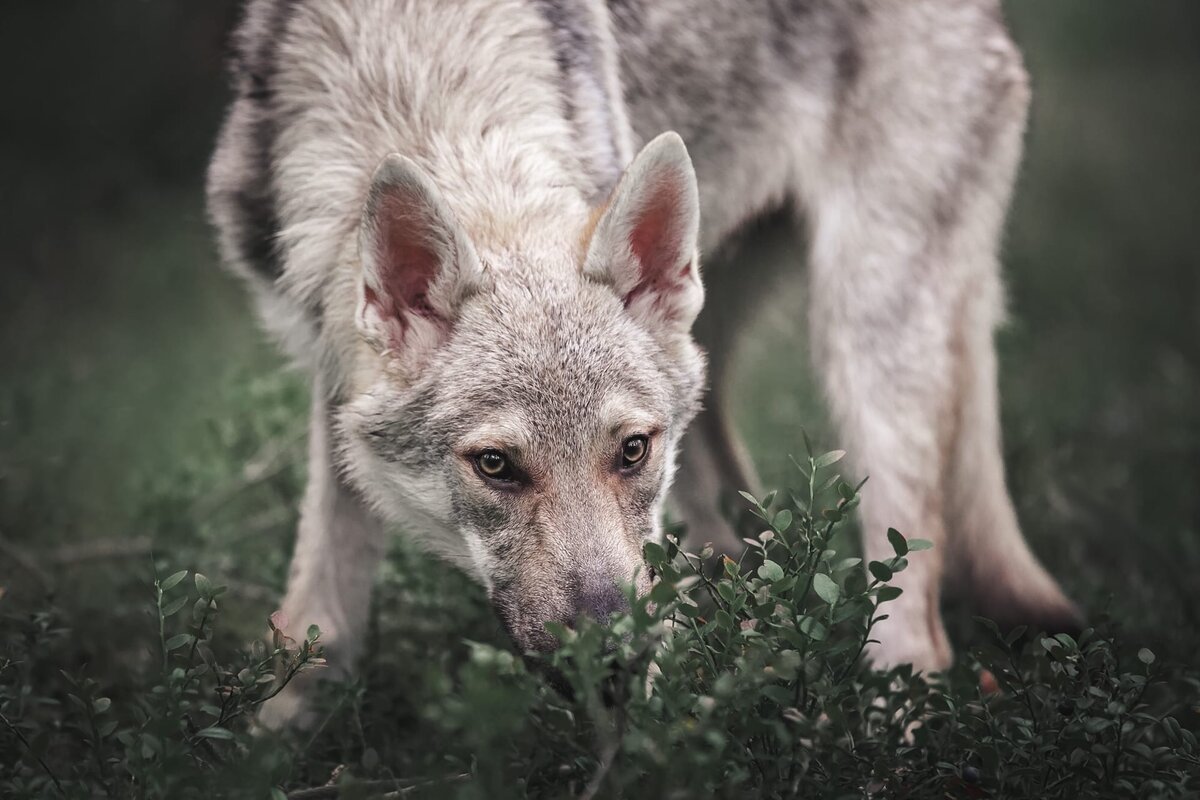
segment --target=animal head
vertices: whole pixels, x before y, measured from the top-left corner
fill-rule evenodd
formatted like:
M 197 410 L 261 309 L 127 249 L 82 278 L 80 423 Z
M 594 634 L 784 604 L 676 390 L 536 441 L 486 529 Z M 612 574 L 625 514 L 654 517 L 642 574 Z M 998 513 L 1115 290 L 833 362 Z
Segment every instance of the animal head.
M 480 579 L 514 639 L 525 649 L 546 650 L 555 646 L 545 622 L 573 623 L 581 614 L 603 619 L 626 604 L 625 585 L 647 591 L 651 578 L 643 563 L 642 544 L 661 537 L 660 512 L 674 473 L 678 440 L 698 408 L 704 374 L 704 360 L 689 331 L 703 301 L 696 251 L 699 209 L 694 173 L 682 140 L 666 133 L 644 147 L 592 220 L 546 221 L 582 228 L 575 247 L 552 253 L 481 255 L 429 178 L 408 159 L 390 155 L 373 178 L 360 232 L 362 274 L 357 326 L 382 368 L 346 402 L 341 418 L 347 468 L 377 508 Z

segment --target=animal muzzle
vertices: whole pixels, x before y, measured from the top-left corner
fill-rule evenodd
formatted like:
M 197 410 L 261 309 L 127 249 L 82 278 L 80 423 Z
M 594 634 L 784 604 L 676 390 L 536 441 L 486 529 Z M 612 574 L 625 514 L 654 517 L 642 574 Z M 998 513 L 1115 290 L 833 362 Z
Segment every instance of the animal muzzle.
M 581 580 L 573 582 L 570 598 L 570 608 L 565 624 L 573 627 L 579 619 L 587 617 L 603 624 L 607 623 L 615 613 L 630 611 L 630 604 L 626 593 L 615 581 L 597 578 Z
M 555 623 L 575 630 L 582 619 L 588 619 L 606 625 L 614 615 L 631 610 L 626 587 L 616 578 L 600 572 L 585 574 L 570 572 L 557 587 L 551 588 L 534 584 L 509 584 L 492 595 L 493 605 L 517 645 L 527 651 L 549 652 L 558 648 L 558 638 L 545 628 L 547 623 Z

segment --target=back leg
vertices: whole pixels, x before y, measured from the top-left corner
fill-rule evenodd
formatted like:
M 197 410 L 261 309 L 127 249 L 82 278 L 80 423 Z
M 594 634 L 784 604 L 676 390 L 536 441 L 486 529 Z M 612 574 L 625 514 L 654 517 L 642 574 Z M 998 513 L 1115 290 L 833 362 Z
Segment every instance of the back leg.
M 925 671 L 946 668 L 952 658 L 939 613 L 944 570 L 985 578 L 993 585 L 984 596 L 1022 616 L 1059 613 L 1071 607 L 1022 541 L 1003 481 L 995 398 L 995 360 L 991 336 L 1001 305 L 996 249 L 1019 157 L 1028 99 L 1028 82 L 1016 50 L 995 15 L 979 4 L 897 4 L 859 21 L 855 74 L 845 75 L 826 150 L 801 172 L 811 178 L 800 188 L 811 217 L 811 315 L 813 345 L 841 437 L 860 471 L 870 476 L 861 507 L 866 558 L 883 560 L 892 554 L 884 533 L 890 525 L 908 536 L 932 539 L 935 550 L 913 556 L 909 568 L 895 579 L 904 593 L 888 610 L 891 618 L 877 629 L 876 659 L 886 665 L 908 662 Z M 940 35 L 923 42 L 910 35 L 913 30 L 938 30 Z
M 736 558 L 745 548 L 729 518 L 745 505 L 735 491 L 758 491 L 759 481 L 753 464 L 731 420 L 729 376 L 738 335 L 772 282 L 770 278 L 788 264 L 799 238 L 793 209 L 788 208 L 766 215 L 747 226 L 705 261 L 703 272 L 706 289 L 706 305 L 695 325 L 694 336 L 708 354 L 708 389 L 703 409 L 693 422 L 682 440 L 679 469 L 672 488 L 672 502 L 687 526 L 688 540 L 697 551 L 703 543 L 712 543 L 716 552 Z M 755 280 L 745 280 L 752 263 Z
M 973 602 L 978 612 L 1005 626 L 1026 624 L 1049 631 L 1075 631 L 1082 626 L 1081 614 L 1035 557 L 1020 532 L 1014 507 L 1006 486 L 999 423 L 996 357 L 992 334 L 998 322 L 1000 286 L 993 279 L 966 301 L 960 339 L 954 351 L 958 361 L 958 387 L 955 436 L 945 477 L 946 523 L 953 535 L 948 538 L 948 556 L 953 566 L 949 587 Z
M 944 473 L 945 523 L 949 532 L 946 556 L 951 564 L 950 585 L 971 599 L 979 612 L 1004 625 L 1027 624 L 1053 631 L 1078 629 L 1083 618 L 1034 555 L 1022 535 L 1005 479 L 999 419 L 996 354 L 993 333 L 1002 320 L 1004 302 L 996 250 L 1021 151 L 1029 98 L 1028 81 L 1018 52 L 1007 37 L 992 37 L 985 51 L 990 62 L 986 64 L 1000 89 L 992 113 L 1002 119 L 991 140 L 990 156 L 974 165 L 982 188 L 962 204 L 963 257 L 976 258 L 987 267 L 980 270 L 964 296 L 952 346 L 955 375 L 955 403 L 951 444 Z

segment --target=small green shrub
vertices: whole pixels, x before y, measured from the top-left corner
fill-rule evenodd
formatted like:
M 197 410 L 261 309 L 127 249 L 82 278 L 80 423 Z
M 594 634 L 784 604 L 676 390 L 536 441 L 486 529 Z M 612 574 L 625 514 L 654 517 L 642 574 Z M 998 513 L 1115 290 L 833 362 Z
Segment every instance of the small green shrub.
M 214 585 L 204 574 L 181 571 L 154 582 L 154 615 L 157 625 L 157 669 L 147 676 L 145 690 L 132 696 L 114 699 L 84 668 L 76 674 L 55 668 L 57 646 L 72 633 L 57 626 L 53 610 L 22 618 L 6 617 L 2 640 L 5 656 L 0 661 L 0 751 L 15 756 L 0 777 L 0 797 L 214 797 L 232 793 L 263 796 L 271 787 L 270 776 L 281 779 L 287 772 L 286 750 L 257 746 L 249 733 L 255 709 L 283 689 L 300 672 L 321 665 L 318 628 L 311 627 L 304 642 L 291 641 L 272 625 L 273 647 L 256 640 L 246 651 L 215 656 L 211 641 L 225 587 Z
M 402 642 L 376 641 L 370 682 L 328 687 L 318 729 L 282 738 L 251 735 L 252 712 L 300 670 L 319 664 L 318 631 L 299 644 L 281 640 L 232 651 L 218 647 L 212 635 L 220 589 L 196 574 L 187 593 L 182 572 L 154 583 L 159 652 L 140 692 L 111 699 L 85 669 L 56 673 L 56 644 L 69 635 L 49 612 L 7 621 L 3 641 L 0 747 L 11 767 L 0 773 L 0 795 L 7 797 L 371 797 L 735 797 L 1193 797 L 1200 791 L 1200 754 L 1196 734 L 1197 673 L 1163 666 L 1144 648 L 1131 658 L 1103 626 L 1086 630 L 1078 637 L 1003 630 L 981 619 L 982 643 L 946 675 L 929 678 L 904 667 L 881 673 L 863 663 L 873 630 L 900 592 L 889 580 L 931 544 L 889 531 L 893 557 L 866 565 L 836 552 L 835 538 L 858 501 L 858 490 L 828 472 L 842 454 L 810 455 L 801 465 L 802 491 L 747 500 L 760 525 L 741 561 L 724 560 L 713 575 L 706 551 L 687 552 L 676 538 L 646 546 L 646 561 L 659 579 L 654 589 L 611 623 L 555 629 L 563 644 L 551 657 L 523 659 L 497 641 L 423 652 Z

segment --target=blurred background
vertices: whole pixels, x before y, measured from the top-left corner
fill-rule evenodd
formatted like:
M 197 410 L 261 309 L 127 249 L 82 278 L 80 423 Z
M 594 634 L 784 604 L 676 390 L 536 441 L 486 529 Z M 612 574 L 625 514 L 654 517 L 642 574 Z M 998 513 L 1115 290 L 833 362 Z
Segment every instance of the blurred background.
M 140 615 L 154 570 L 201 569 L 231 586 L 228 613 L 234 638 L 258 632 L 283 583 L 303 470 L 305 386 L 260 333 L 241 285 L 219 268 L 203 205 L 203 174 L 228 94 L 224 71 L 227 36 L 238 14 L 234 0 L 181 3 L 63 1 L 6 4 L 0 29 L 0 261 L 4 266 L 0 317 L 0 615 L 22 613 L 50 600 L 87 625 L 73 657 L 94 664 L 137 657 L 110 642 L 147 623 Z M 1005 450 L 1013 493 L 1032 546 L 1091 613 L 1112 613 L 1129 637 L 1193 663 L 1200 648 L 1200 89 L 1200 5 L 1192 0 L 1157 0 L 1152 4 L 1089 0 L 1010 0 L 1005 8 L 1034 80 L 1035 95 L 1026 157 L 1003 253 L 1012 319 L 1000 335 Z M 768 486 L 787 485 L 787 453 L 802 450 L 801 429 L 824 445 L 836 446 L 802 352 L 804 321 L 800 280 L 775 295 L 743 339 L 738 412 Z M 413 608 L 410 594 L 406 623 L 464 635 L 444 607 Z M 428 580 L 416 557 L 400 552 L 386 570 L 385 587 Z M 464 581 L 446 578 L 468 605 L 477 597 Z M 384 588 L 383 605 L 405 593 Z

